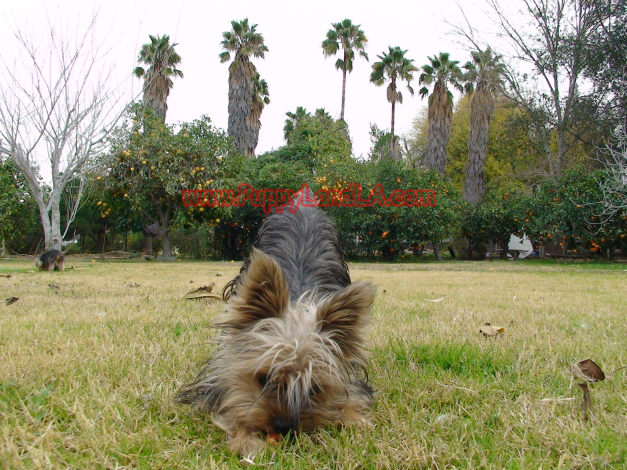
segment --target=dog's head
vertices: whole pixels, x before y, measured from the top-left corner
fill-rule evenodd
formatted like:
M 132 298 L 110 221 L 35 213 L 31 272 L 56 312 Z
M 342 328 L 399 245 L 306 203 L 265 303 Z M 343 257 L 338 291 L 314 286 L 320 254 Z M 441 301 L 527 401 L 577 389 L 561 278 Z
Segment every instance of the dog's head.
M 343 412 L 362 401 L 364 409 L 370 401 L 371 389 L 354 375 L 366 367 L 366 355 L 364 347 L 364 334 L 376 289 L 373 285 L 363 282 L 353 283 L 329 296 L 315 300 L 315 294 L 292 303 L 282 269 L 274 259 L 260 251 L 256 250 L 234 296 L 228 302 L 226 312 L 219 320 L 219 324 L 229 335 L 212 363 L 209 381 L 215 389 L 211 391 L 216 399 L 214 410 L 217 415 L 229 416 L 238 426 L 257 429 L 270 433 L 312 429 L 329 421 L 341 421 Z

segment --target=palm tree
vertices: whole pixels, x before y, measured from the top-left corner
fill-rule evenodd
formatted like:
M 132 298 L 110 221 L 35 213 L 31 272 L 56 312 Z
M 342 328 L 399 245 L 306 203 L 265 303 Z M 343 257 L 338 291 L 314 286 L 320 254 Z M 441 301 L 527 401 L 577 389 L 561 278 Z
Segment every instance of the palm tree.
M 249 126 L 252 131 L 251 135 L 253 139 L 252 146 L 254 152 L 258 142 L 259 132 L 261 126 L 260 117 L 265 106 L 270 103 L 268 86 L 266 81 L 260 78 L 260 74 L 256 73 L 253 84 L 253 97 L 251 107 L 251 112 L 249 116 Z
M 299 123 L 308 117 L 310 117 L 310 114 L 305 108 L 298 106 L 295 113 L 290 112 L 286 112 L 287 118 L 283 129 L 284 133 L 284 138 L 289 146 L 292 142 L 292 135 Z
M 431 63 L 422 66 L 423 73 L 419 76 L 419 83 L 426 85 L 420 89 L 421 98 L 429 94 L 428 86 L 433 84 L 433 90 L 428 99 L 428 121 L 429 125 L 425 153 L 425 165 L 429 168 L 437 170 L 443 178 L 447 159 L 447 147 L 452 119 L 453 97 L 447 86 L 449 84 L 463 92 L 463 75 L 458 65 L 458 61 L 450 61 L 448 52 L 440 54 L 429 58 Z
M 489 47 L 485 50 L 471 51 L 472 62 L 468 61 L 464 67 L 467 71 L 466 76 L 467 83 L 475 85 L 470 107 L 470 132 L 468 146 L 469 156 L 466 168 L 466 177 L 464 189 L 464 197 L 470 204 L 475 205 L 481 201 L 485 192 L 484 175 L 484 167 L 487 155 L 490 123 L 494 113 L 495 107 L 494 92 L 498 90 L 502 84 L 502 78 L 505 72 L 505 65 L 501 62 L 502 56 L 495 54 Z
M 160 37 L 149 35 L 150 43 L 142 45 L 138 58 L 138 62 L 148 66 L 147 70 L 140 66 L 134 68 L 134 73 L 138 78 L 144 77 L 143 94 L 143 103 L 154 110 L 155 114 L 165 121 L 167 110 L 167 99 L 173 84 L 172 77 L 178 77 L 183 78 L 183 72 L 175 67 L 181 62 L 181 58 L 174 49 L 177 44 L 170 44 L 169 34 Z M 152 239 L 158 232 L 158 227 L 153 224 L 143 228 L 145 239 L 145 252 L 152 255 Z
M 249 117 L 252 111 L 254 96 L 254 82 L 257 72 L 255 67 L 250 60 L 250 57 L 263 58 L 268 49 L 264 42 L 263 36 L 256 32 L 256 24 L 249 26 L 248 18 L 239 22 L 231 21 L 232 30 L 223 33 L 223 40 L 221 44 L 225 51 L 220 54 L 221 63 L 231 60 L 231 52 L 235 55 L 229 69 L 229 105 L 228 134 L 233 137 L 236 148 L 246 156 L 253 157 L 258 137 L 258 131 L 251 127 Z
M 363 31 L 359 29 L 361 25 L 353 25 L 350 19 L 346 19 L 341 22 L 332 24 L 333 28 L 327 32 L 327 38 L 322 42 L 322 47 L 325 57 L 329 57 L 338 53 L 341 44 L 343 52 L 343 58 L 338 58 L 335 64 L 336 69 L 342 70 L 343 74 L 342 91 L 341 114 L 340 119 L 344 121 L 345 100 L 346 82 L 347 74 L 353 71 L 353 61 L 356 51 L 368 61 L 368 56 L 364 49 L 368 40 Z
M 161 37 L 149 35 L 151 42 L 142 46 L 139 54 L 138 61 L 148 66 L 147 70 L 138 65 L 134 70 L 134 74 L 138 77 L 144 77 L 143 96 L 143 101 L 145 105 L 151 107 L 155 112 L 159 116 L 164 120 L 167 112 L 167 99 L 173 84 L 171 77 L 179 77 L 183 78 L 183 72 L 175 67 L 181 62 L 181 58 L 174 49 L 177 44 L 170 44 L 168 34 Z
M 401 50 L 400 47 L 389 47 L 389 52 L 377 56 L 381 60 L 373 64 L 373 70 L 369 80 L 379 87 L 389 80 L 389 84 L 387 88 L 387 100 L 392 104 L 391 125 L 391 157 L 399 160 L 401 155 L 396 152 L 396 138 L 394 134 L 395 122 L 395 106 L 397 102 L 402 104 L 403 100 L 402 94 L 397 87 L 397 82 L 403 80 L 407 81 L 407 88 L 413 96 L 414 91 L 410 84 L 413 79 L 413 72 L 419 70 L 413 65 L 413 61 L 403 56 L 408 50 Z

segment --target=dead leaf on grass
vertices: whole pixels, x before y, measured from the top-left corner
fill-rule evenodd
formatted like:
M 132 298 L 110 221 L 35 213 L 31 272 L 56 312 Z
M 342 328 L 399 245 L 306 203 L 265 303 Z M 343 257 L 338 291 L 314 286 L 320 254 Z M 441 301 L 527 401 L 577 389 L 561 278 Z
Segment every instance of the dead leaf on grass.
M 488 337 L 495 337 L 504 332 L 506 328 L 499 326 L 494 326 L 487 322 L 481 326 L 479 331 L 483 336 Z
M 0 277 L 6 278 L 9 279 L 15 276 L 12 275 L 14 274 L 9 274 L 5 275 L 0 275 Z
M 8 306 L 18 301 L 20 299 L 16 297 L 11 297 L 5 300 L 5 304 Z
M 194 299 L 207 298 L 222 299 L 221 295 L 213 293 L 212 291 L 216 283 L 211 283 L 210 285 L 202 286 L 198 288 L 190 290 L 184 295 L 183 299 Z

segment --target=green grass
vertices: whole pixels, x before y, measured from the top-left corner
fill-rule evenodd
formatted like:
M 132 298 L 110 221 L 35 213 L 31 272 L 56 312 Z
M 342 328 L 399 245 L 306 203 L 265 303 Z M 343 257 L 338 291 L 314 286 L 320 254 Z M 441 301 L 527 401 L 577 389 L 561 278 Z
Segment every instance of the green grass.
M 573 468 L 627 468 L 627 372 L 608 373 L 627 364 L 625 292 L 627 273 L 624 263 L 483 262 L 351 264 L 352 279 L 370 281 L 379 286 L 369 341 L 372 354 L 369 375 L 377 391 L 371 430 L 326 428 L 282 443 L 257 457 L 257 462 L 273 468 L 488 468 L 500 469 Z M 0 468 L 239 468 L 239 459 L 226 453 L 225 436 L 203 416 L 172 402 L 176 390 L 195 376 L 203 360 L 211 353 L 216 332 L 209 327 L 222 305 L 213 301 L 188 301 L 181 298 L 188 289 L 215 282 L 218 290 L 238 271 L 238 263 L 93 262 L 71 259 L 66 263 L 76 267 L 63 273 L 35 273 L 29 261 L 1 261 L 0 281 L 3 298 L 20 297 L 16 304 L 0 307 Z M 594 410 L 587 423 L 580 418 L 581 390 L 572 384 L 568 365 L 590 356 L 609 374 L 606 381 L 592 386 Z M 478 331 L 484 321 L 505 327 L 504 336 L 494 339 L 482 338 Z

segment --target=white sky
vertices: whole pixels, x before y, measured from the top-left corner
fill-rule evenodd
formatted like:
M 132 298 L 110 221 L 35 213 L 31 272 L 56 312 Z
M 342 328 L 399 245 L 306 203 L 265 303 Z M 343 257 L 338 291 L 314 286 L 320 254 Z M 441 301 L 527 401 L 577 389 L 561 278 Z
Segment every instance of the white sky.
M 366 155 L 370 147 L 369 125 L 374 122 L 381 128 L 390 129 L 391 106 L 386 99 L 385 87 L 376 87 L 369 82 L 371 65 L 388 46 L 401 46 L 418 67 L 428 62 L 427 57 L 442 51 L 451 53 L 451 58 L 464 64 L 470 57 L 443 21 L 461 17 L 455 0 L 399 0 L 394 2 L 341 0 L 317 0 L 313 2 L 240 0 L 230 2 L 155 0 L 61 0 L 56 2 L 23 0 L 18 3 L 6 1 L 0 14 L 0 44 L 12 44 L 10 28 L 17 27 L 28 30 L 47 29 L 46 15 L 55 18 L 61 17 L 68 25 L 85 24 L 98 9 L 97 32 L 111 49 L 106 59 L 115 65 L 119 81 L 125 81 L 136 94 L 141 91 L 141 80 L 131 77 L 141 45 L 149 41 L 148 35 L 169 34 L 183 60 L 179 67 L 186 77 L 176 80 L 168 101 L 167 122 L 190 121 L 206 113 L 216 126 L 226 130 L 228 117 L 228 64 L 220 64 L 218 56 L 223 32 L 230 29 L 230 20 L 247 18 L 258 25 L 257 31 L 262 33 L 269 50 L 264 60 L 254 60 L 262 78 L 268 82 L 271 102 L 264 110 L 257 154 L 284 145 L 282 130 L 287 113 L 302 105 L 310 111 L 323 106 L 333 117 L 339 117 L 341 101 L 341 72 L 334 68 L 335 58 L 324 59 L 321 46 L 332 23 L 348 18 L 363 29 L 368 39 L 369 63 L 361 58 L 355 60 L 354 70 L 347 80 L 346 115 L 354 145 L 354 156 Z M 419 99 L 418 72 L 412 85 L 417 93 L 413 97 L 403 88 L 404 103 L 396 106 L 396 125 L 397 135 L 410 130 L 412 120 L 427 101 Z M 489 21 L 474 0 L 459 0 L 473 25 L 481 30 Z M 504 3 L 516 4 L 516 0 L 508 0 Z

